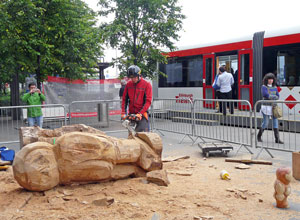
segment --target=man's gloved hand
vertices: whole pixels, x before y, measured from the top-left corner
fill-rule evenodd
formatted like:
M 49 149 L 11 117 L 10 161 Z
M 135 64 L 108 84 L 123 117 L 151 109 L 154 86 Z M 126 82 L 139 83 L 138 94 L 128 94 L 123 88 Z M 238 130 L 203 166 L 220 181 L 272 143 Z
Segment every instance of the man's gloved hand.
M 136 117 L 137 121 L 143 120 L 142 119 L 142 114 L 138 113 L 137 115 L 136 113 Z
M 125 114 L 121 114 L 121 120 L 125 120 L 127 117 L 127 115 Z

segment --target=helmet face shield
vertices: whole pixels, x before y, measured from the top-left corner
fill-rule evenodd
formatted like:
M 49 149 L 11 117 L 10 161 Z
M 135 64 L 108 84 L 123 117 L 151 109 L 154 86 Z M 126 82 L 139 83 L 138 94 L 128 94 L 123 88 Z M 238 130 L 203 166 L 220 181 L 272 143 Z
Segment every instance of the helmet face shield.
M 138 75 L 135 71 L 135 69 L 131 68 L 129 69 L 128 70 L 127 74 L 129 78 L 132 77 L 134 77 Z
M 141 71 L 139 67 L 135 65 L 133 65 L 129 67 L 127 71 L 127 77 L 129 78 L 138 77 Z

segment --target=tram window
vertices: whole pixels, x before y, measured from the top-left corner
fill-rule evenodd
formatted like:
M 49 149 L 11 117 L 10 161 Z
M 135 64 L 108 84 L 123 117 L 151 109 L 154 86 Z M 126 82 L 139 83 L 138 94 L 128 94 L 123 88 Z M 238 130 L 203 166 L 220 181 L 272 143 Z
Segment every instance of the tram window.
M 264 74 L 271 72 L 275 74 L 277 78 L 277 85 L 282 86 L 300 86 L 300 49 L 299 44 L 293 44 L 289 45 L 285 45 L 277 46 L 266 48 L 264 50 L 263 66 L 263 70 Z
M 198 87 L 202 86 L 203 76 L 203 62 L 201 57 L 195 58 L 187 57 L 189 58 L 185 58 L 178 60 L 171 60 L 169 64 L 160 64 L 159 67 L 160 71 L 164 73 L 167 76 L 159 76 L 159 87 Z
M 243 85 L 249 85 L 249 65 L 250 61 L 249 54 L 242 54 L 241 59 L 241 70 L 240 81 L 241 79 L 240 84 Z
M 169 64 L 166 66 L 167 78 L 167 83 L 178 84 L 180 84 L 182 81 L 182 64 L 180 63 L 172 63 L 174 64 Z
M 284 72 L 285 60 L 284 56 L 280 55 L 277 58 L 277 84 L 280 85 L 284 85 L 285 83 L 285 74 Z
M 202 59 L 196 59 L 188 62 L 188 76 L 189 76 L 188 80 L 189 84 L 188 86 L 202 86 L 203 76 L 203 64 Z
M 213 71 L 212 58 L 207 58 L 206 61 L 205 71 L 206 77 L 206 85 L 212 85 L 212 77 Z
M 277 81 L 278 85 L 282 85 L 293 86 L 300 85 L 300 54 L 290 53 L 282 54 L 282 53 L 278 55 L 277 60 Z

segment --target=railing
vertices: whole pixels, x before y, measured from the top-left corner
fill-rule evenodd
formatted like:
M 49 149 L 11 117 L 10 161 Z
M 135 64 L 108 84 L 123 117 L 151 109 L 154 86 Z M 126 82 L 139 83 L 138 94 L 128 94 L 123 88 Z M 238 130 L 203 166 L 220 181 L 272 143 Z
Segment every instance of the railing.
M 247 147 L 252 147 L 252 109 L 251 104 L 247 101 L 240 100 L 200 99 L 195 100 L 185 99 L 155 99 L 152 104 L 152 129 L 161 132 L 166 131 L 185 135 L 180 142 L 181 144 L 185 137 L 189 137 L 194 144 L 199 137 L 205 143 L 207 139 L 238 144 L 239 148 L 244 147 L 251 153 L 253 152 Z M 236 108 L 235 113 L 233 114 L 225 113 L 225 108 L 227 112 L 227 105 L 232 108 L 229 110 Z M 220 113 L 215 112 L 221 104 L 223 106 L 224 112 Z
M 24 126 L 28 126 L 27 110 L 30 108 L 41 107 L 43 114 L 43 128 L 57 128 L 67 124 L 67 114 L 65 105 L 61 104 L 51 104 L 49 105 L 42 105 L 20 106 L 16 106 L 0 107 L 0 144 L 4 144 L 19 143 L 19 128 Z
M 69 106 L 69 124 L 84 124 L 95 128 L 99 128 L 107 133 L 128 131 L 121 125 L 121 111 L 120 100 L 92 100 L 90 101 L 76 101 L 72 102 Z
M 254 106 L 255 135 L 255 139 L 254 144 L 255 148 L 261 148 L 261 149 L 257 156 L 264 150 L 272 157 L 274 157 L 269 150 L 272 149 L 272 150 L 289 151 L 287 152 L 299 151 L 300 135 L 298 134 L 300 131 L 300 119 L 299 112 L 296 112 L 296 105 L 300 105 L 300 102 L 294 101 L 279 101 L 261 100 L 256 102 Z M 263 120 L 262 113 L 258 113 L 262 106 L 269 105 L 271 109 L 273 104 L 277 105 L 282 109 L 284 109 L 284 113 L 282 117 L 278 119 L 278 126 L 273 123 L 272 116 L 269 115 L 264 117 L 269 121 L 267 128 L 264 130 L 261 137 L 262 142 L 258 142 L 257 136 L 262 125 Z M 280 135 L 277 137 L 285 144 L 276 143 L 276 135 Z M 278 129 L 278 134 L 276 134 L 276 128 L 274 129 L 275 125 Z
M 194 124 L 193 122 L 194 131 L 193 133 L 195 137 L 200 138 L 204 142 L 206 142 L 205 139 L 220 141 L 239 145 L 237 152 L 243 147 L 247 149 L 251 153 L 253 152 L 247 147 L 252 147 L 252 109 L 251 105 L 248 101 L 244 100 L 201 99 L 198 99 L 194 101 L 193 110 L 195 111 L 193 112 Z
M 260 148 L 257 158 L 264 150 L 272 157 L 270 150 L 291 151 L 299 151 L 300 147 L 296 144 L 300 142 L 300 117 L 299 112 L 296 112 L 296 107 L 300 102 L 288 101 L 267 101 L 263 100 L 256 102 L 253 109 L 248 101 L 242 100 L 199 99 L 195 100 L 185 99 L 154 99 L 149 112 L 152 131 L 157 131 L 161 133 L 170 132 L 183 135 L 180 144 L 187 137 L 191 140 L 193 144 L 199 139 L 204 142 L 208 140 L 219 141 L 231 143 L 239 146 L 238 152 L 243 146 L 251 153 L 250 148 Z M 27 117 L 27 109 L 34 107 L 42 107 L 43 115 L 43 128 L 57 128 L 67 124 L 77 124 L 82 123 L 102 130 L 108 133 L 113 132 L 124 132 L 128 131 L 121 125 L 120 117 L 121 109 L 119 100 L 94 100 L 92 101 L 80 101 L 72 102 L 68 108 L 64 104 L 29 106 L 20 106 L 0 107 L 0 144 L 11 144 L 19 142 L 19 128 L 23 126 L 28 126 Z M 275 103 L 285 111 L 283 117 L 278 119 L 278 127 L 280 140 L 285 144 L 275 143 L 274 126 L 271 119 L 268 126 L 264 131 L 262 137 L 263 142 L 258 142 L 257 137 L 262 121 L 262 114 L 259 112 L 261 104 Z M 223 106 L 223 110 L 226 109 L 226 115 L 224 115 L 225 111 L 217 113 L 218 107 Z M 229 112 L 234 106 L 234 112 Z
M 187 99 L 154 99 L 152 103 L 151 110 L 151 125 L 152 130 L 161 132 L 164 131 L 176 133 L 185 135 L 182 140 L 187 136 L 192 139 L 193 134 L 193 130 L 192 123 L 193 123 L 192 112 L 193 104 L 191 100 Z

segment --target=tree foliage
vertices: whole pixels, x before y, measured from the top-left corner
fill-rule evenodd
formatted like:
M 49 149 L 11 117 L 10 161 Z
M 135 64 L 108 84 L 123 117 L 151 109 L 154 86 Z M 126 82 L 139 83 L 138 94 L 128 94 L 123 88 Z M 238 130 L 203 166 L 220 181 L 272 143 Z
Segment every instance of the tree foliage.
M 10 81 L 16 73 L 20 74 L 21 79 L 30 74 L 35 74 L 39 82 L 45 80 L 48 75 L 60 75 L 72 79 L 83 78 L 86 71 L 96 66 L 97 60 L 101 54 L 101 40 L 99 30 L 96 26 L 96 14 L 81 0 L 6 0 L 0 2 L 0 53 L 1 57 L 0 64 L 0 80 Z
M 178 0 L 99 0 L 99 6 L 101 6 L 99 13 L 100 16 L 107 16 L 113 13 L 114 19 L 112 22 L 106 22 L 101 25 L 102 35 L 112 48 L 119 49 L 122 53 L 122 55 L 114 61 L 124 75 L 128 66 L 135 64 L 142 68 L 142 74 L 152 78 L 157 71 L 157 62 L 166 62 L 166 58 L 163 54 L 162 48 L 167 48 L 171 50 L 175 49 L 173 40 L 174 41 L 179 39 L 178 31 L 182 29 L 182 20 L 186 17 L 181 12 L 181 7 L 177 6 Z

